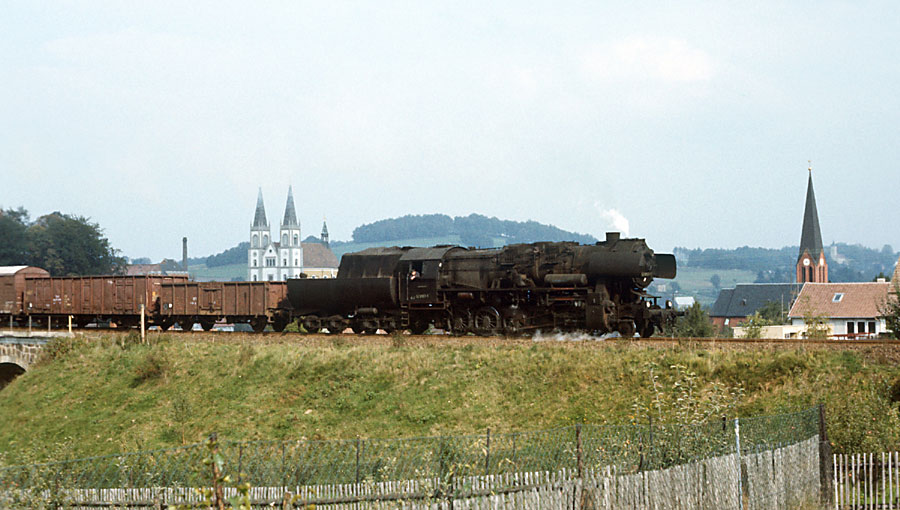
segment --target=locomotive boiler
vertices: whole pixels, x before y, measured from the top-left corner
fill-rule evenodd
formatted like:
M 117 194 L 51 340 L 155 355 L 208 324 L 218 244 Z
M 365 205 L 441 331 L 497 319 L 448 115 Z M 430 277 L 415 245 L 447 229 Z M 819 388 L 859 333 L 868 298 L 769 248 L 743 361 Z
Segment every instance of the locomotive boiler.
M 289 299 L 295 315 L 309 333 L 325 329 L 334 333 L 350 328 L 360 333 L 409 329 L 414 333 L 423 333 L 430 325 L 453 334 L 514 335 L 536 331 L 580 331 L 598 333 L 617 332 L 626 337 L 639 333 L 647 338 L 678 315 L 668 302 L 663 307 L 645 290 L 654 278 L 674 278 L 676 273 L 675 257 L 670 254 L 655 254 L 642 239 L 623 239 L 616 233 L 608 233 L 605 240 L 592 245 L 583 245 L 572 242 L 545 242 L 512 245 L 494 249 L 469 249 L 457 246 L 372 248 L 343 255 L 336 279 L 292 279 L 287 282 Z

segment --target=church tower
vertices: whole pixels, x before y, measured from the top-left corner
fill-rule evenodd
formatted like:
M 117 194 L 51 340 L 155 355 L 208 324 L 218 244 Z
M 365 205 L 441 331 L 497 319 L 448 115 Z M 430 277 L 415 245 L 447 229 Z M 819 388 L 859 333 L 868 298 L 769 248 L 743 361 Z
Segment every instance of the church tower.
M 323 245 L 327 248 L 329 247 L 329 236 L 326 222 L 325 221 L 323 217 L 323 223 L 321 235 L 321 241 Z
M 292 192 L 292 187 L 289 186 L 288 195 L 283 219 L 280 227 L 279 264 L 279 273 L 278 280 L 285 280 L 288 278 L 298 278 L 302 272 L 303 266 L 303 261 L 300 224 L 297 219 Z
M 799 252 L 796 268 L 796 283 L 812 282 L 817 283 L 828 283 L 828 268 L 823 247 L 810 167 L 808 185 Z
M 260 188 L 258 194 L 258 198 L 253 222 L 251 226 L 250 237 L 250 247 L 248 251 L 248 255 L 249 281 L 263 281 L 265 251 L 270 244 L 270 229 L 267 220 L 264 206 L 262 193 Z

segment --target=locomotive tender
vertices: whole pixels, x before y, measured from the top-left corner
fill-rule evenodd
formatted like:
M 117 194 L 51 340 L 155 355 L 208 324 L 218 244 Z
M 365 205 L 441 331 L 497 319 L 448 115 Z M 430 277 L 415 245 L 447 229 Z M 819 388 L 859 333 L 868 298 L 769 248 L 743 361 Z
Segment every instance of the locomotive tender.
M 469 249 L 457 246 L 372 248 L 343 255 L 336 279 L 291 279 L 286 283 L 293 314 L 310 333 L 325 329 L 336 334 L 349 327 L 360 334 L 407 329 L 421 334 L 431 325 L 454 334 L 513 335 L 539 330 L 580 331 L 602 333 L 615 332 L 630 338 L 636 331 L 647 338 L 678 315 L 668 302 L 663 308 L 645 290 L 654 278 L 675 278 L 676 266 L 674 255 L 654 253 L 642 239 L 623 239 L 616 233 L 608 233 L 606 239 L 593 245 L 582 245 L 572 242 L 545 242 L 511 245 L 495 249 Z

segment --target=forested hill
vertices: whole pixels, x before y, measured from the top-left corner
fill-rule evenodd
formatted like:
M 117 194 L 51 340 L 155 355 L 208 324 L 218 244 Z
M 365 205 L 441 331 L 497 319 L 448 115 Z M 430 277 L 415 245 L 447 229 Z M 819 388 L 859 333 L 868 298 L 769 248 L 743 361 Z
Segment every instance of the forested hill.
M 353 241 L 332 241 L 330 245 L 333 252 L 339 257 L 344 253 L 363 249 L 370 246 L 410 245 L 415 246 L 428 246 L 436 244 L 460 244 L 465 246 L 486 247 L 502 246 L 508 244 L 542 241 L 576 241 L 582 243 L 593 243 L 598 240 L 590 235 L 569 232 L 551 225 L 542 224 L 534 221 L 520 222 L 473 214 L 463 217 L 452 217 L 440 214 L 425 215 L 409 215 L 398 218 L 386 219 L 357 227 L 353 232 Z M 206 258 L 205 263 L 208 268 L 236 264 L 246 264 L 249 243 L 243 242 L 236 246 Z M 303 242 L 319 242 L 318 238 L 309 235 Z
M 795 280 L 795 267 L 799 252 L 799 246 L 791 246 L 778 249 L 743 247 L 732 249 L 689 249 L 676 247 L 674 251 L 680 267 L 689 267 L 718 270 L 736 269 L 756 272 L 756 283 L 768 283 L 789 282 Z M 835 282 L 870 281 L 880 275 L 890 278 L 898 257 L 890 245 L 885 245 L 881 250 L 843 243 L 834 243 L 825 247 L 825 254 L 828 261 L 829 280 Z
M 353 231 L 353 243 L 388 242 L 416 238 L 429 238 L 451 236 L 458 236 L 461 244 L 468 246 L 485 247 L 492 247 L 500 245 L 541 241 L 575 241 L 583 243 L 593 243 L 598 240 L 591 235 L 569 232 L 551 225 L 546 225 L 533 221 L 520 222 L 473 214 L 463 217 L 452 217 L 440 214 L 408 215 L 398 218 L 382 220 L 360 226 Z

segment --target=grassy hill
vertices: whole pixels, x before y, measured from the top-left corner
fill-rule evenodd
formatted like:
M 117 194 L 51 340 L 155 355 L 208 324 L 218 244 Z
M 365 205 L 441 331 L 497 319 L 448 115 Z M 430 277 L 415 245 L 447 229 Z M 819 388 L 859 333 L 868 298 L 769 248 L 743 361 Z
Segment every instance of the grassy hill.
M 658 398 L 668 399 L 689 412 L 711 408 L 713 416 L 770 413 L 827 403 L 830 433 L 839 450 L 866 451 L 896 446 L 900 431 L 896 400 L 900 400 L 900 353 L 892 349 L 844 351 L 821 348 L 710 348 L 687 344 L 664 347 L 624 342 L 575 342 L 394 337 L 373 338 L 223 335 L 151 336 L 152 345 L 137 345 L 133 334 L 75 338 L 56 344 L 45 359 L 0 392 L 0 464 L 49 457 L 80 456 L 172 446 L 196 441 L 212 430 L 229 439 L 393 437 L 482 432 L 486 428 L 499 432 L 540 429 L 578 422 L 607 423 L 646 422 L 645 410 Z

